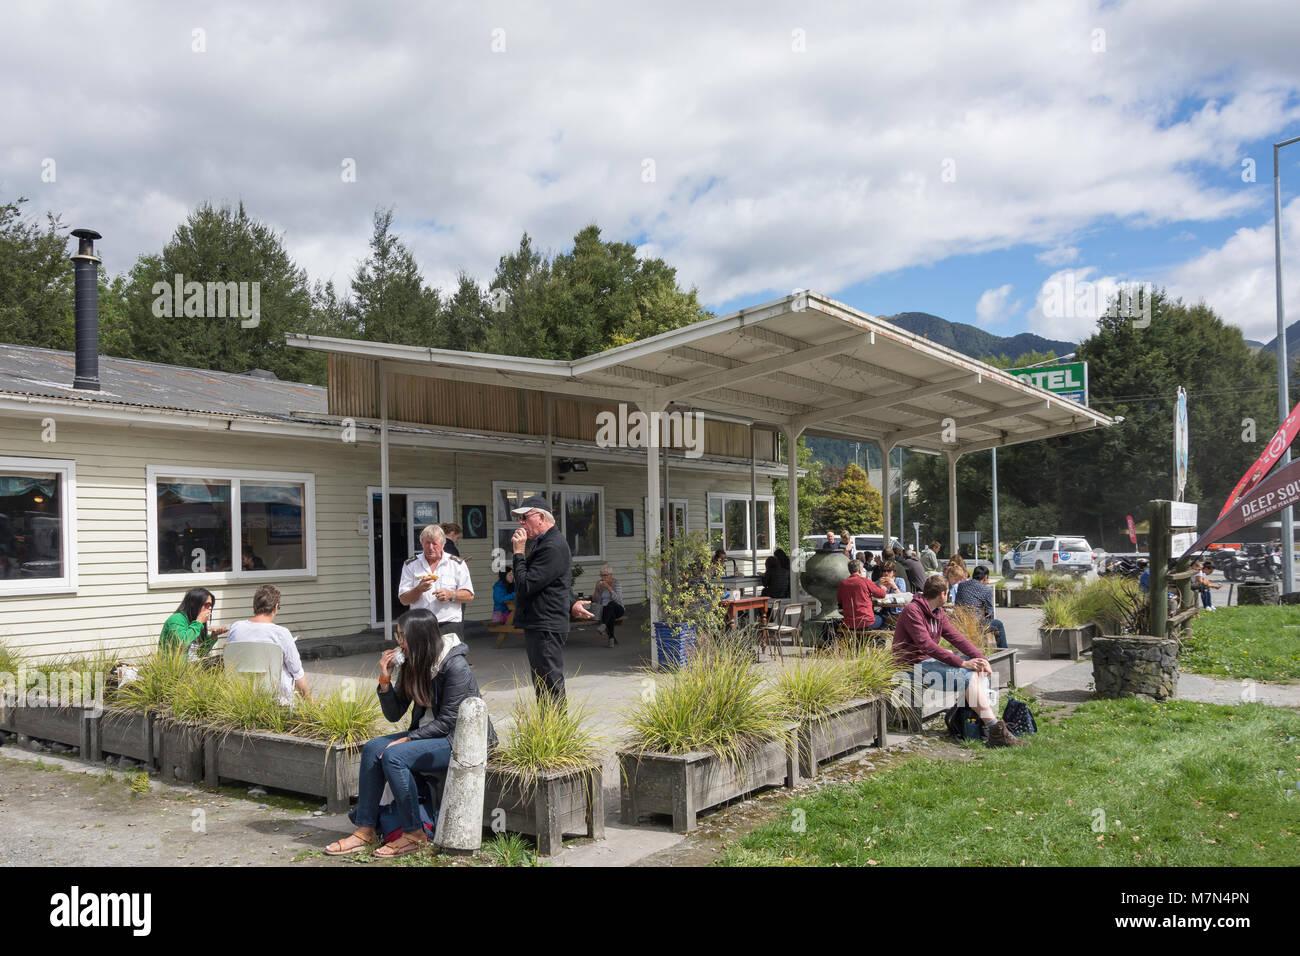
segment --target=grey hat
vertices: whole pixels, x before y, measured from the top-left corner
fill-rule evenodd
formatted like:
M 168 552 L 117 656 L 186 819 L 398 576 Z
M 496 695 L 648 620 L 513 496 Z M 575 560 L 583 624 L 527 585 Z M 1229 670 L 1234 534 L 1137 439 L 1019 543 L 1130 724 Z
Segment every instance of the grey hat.
M 533 496 L 524 500 L 520 507 L 515 508 L 511 510 L 512 515 L 523 516 L 535 511 L 541 512 L 553 518 L 552 510 L 543 496 Z

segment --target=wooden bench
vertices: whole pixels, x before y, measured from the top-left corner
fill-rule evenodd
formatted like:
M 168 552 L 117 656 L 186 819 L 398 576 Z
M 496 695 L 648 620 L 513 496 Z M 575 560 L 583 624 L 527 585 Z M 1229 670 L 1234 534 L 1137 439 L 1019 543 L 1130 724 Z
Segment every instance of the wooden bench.
M 958 693 L 954 691 L 946 692 L 936 687 L 921 688 L 919 694 L 912 677 L 913 671 L 903 671 L 905 676 L 891 697 L 889 709 L 889 725 L 911 733 L 920 732 L 923 722 L 942 713 L 957 703 Z M 993 671 L 992 688 L 999 690 L 1015 684 L 1016 666 L 1018 650 L 1008 648 L 995 650 L 987 656 Z
M 524 634 L 523 629 L 515 626 L 514 621 L 516 606 L 514 600 L 508 603 L 510 612 L 506 622 L 502 624 L 489 624 L 487 630 L 498 635 L 496 644 L 498 648 L 502 647 L 507 637 L 513 634 Z M 571 620 L 570 625 L 572 630 L 591 628 L 601 623 L 598 617 L 591 619 Z M 615 625 L 625 623 L 626 616 L 616 619 Z

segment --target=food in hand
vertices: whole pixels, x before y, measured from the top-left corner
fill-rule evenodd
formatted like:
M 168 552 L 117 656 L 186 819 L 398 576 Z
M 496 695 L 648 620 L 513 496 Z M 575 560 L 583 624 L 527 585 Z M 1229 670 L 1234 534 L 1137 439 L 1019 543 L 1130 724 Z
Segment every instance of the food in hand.
M 418 576 L 417 580 L 424 583 L 425 581 L 432 582 L 438 580 L 438 575 L 431 572 L 424 574 Z

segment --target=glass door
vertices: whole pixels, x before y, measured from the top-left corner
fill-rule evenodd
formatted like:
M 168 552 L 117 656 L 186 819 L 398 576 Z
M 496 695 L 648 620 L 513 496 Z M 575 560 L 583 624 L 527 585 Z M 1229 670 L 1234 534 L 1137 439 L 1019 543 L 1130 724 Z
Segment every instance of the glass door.
M 383 588 L 384 560 L 390 561 L 392 566 L 392 612 L 395 619 L 406 609 L 398 600 L 401 572 L 404 562 L 420 550 L 419 535 L 426 526 L 451 520 L 452 494 L 450 489 L 391 487 L 390 527 L 392 540 L 386 545 L 383 538 L 382 490 L 372 486 L 367 489 L 370 532 L 371 627 L 382 627 L 384 609 Z

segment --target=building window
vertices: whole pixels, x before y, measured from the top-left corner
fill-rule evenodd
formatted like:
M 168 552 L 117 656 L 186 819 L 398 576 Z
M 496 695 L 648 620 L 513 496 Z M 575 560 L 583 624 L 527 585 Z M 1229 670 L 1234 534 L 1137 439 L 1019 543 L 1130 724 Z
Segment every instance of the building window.
M 67 460 L 0 457 L 0 596 L 65 592 L 76 590 L 75 515 L 75 463 Z
M 562 489 L 554 489 L 552 496 L 552 512 L 575 560 L 589 561 L 604 560 L 604 507 L 603 488 L 590 486 L 569 486 Z M 495 519 L 497 545 L 509 555 L 512 551 L 510 540 L 514 532 L 519 526 L 517 517 L 511 514 L 511 510 L 520 506 L 528 497 L 539 496 L 545 498 L 545 489 L 494 483 Z
M 150 555 L 150 583 L 223 581 L 309 576 L 315 575 L 314 524 L 314 479 L 313 475 L 166 468 L 151 465 L 146 473 L 151 506 L 148 516 L 148 543 Z
M 770 552 L 773 546 L 774 522 L 773 498 L 769 496 L 758 497 L 754 502 L 756 517 L 751 521 L 750 508 L 750 496 L 741 494 L 708 494 L 708 519 L 710 543 L 713 548 L 722 548 L 729 553 L 747 552 L 756 549 L 759 553 Z

